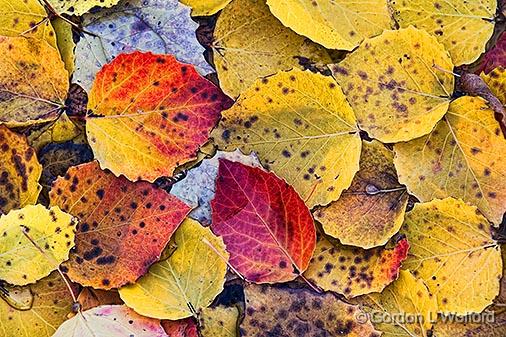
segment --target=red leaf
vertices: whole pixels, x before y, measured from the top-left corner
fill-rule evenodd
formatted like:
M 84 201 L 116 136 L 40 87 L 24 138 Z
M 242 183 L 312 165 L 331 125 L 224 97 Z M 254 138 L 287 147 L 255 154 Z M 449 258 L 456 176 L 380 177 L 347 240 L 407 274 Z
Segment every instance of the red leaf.
M 178 320 L 176 321 L 164 320 L 161 324 L 168 336 L 173 337 L 198 337 L 197 326 L 192 317 L 186 319 Z
M 315 226 L 309 210 L 295 190 L 283 180 L 272 173 L 220 158 L 215 198 L 212 202 L 212 230 L 222 237 L 230 254 L 230 264 L 249 281 L 260 283 L 282 282 L 292 280 L 302 273 L 307 267 L 315 248 L 316 238 Z
M 475 73 L 479 74 L 484 71 L 486 75 L 487 74 L 497 67 L 504 66 L 506 65 L 506 33 L 502 33 L 502 34 L 497 41 L 495 45 L 488 51 L 484 55 L 482 59 L 478 68 Z

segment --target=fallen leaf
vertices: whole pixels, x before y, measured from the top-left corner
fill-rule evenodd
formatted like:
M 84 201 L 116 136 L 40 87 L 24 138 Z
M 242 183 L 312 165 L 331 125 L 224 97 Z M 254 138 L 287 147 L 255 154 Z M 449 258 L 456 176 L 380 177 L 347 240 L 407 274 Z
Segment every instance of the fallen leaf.
M 226 152 L 218 151 L 212 158 L 203 160 L 199 166 L 188 171 L 185 178 L 173 185 L 170 192 L 193 207 L 195 207 L 190 214 L 190 217 L 198 221 L 205 226 L 211 225 L 211 201 L 215 195 L 215 181 L 218 174 L 219 159 L 222 158 L 236 162 L 240 162 L 246 165 L 256 167 L 261 167 L 258 158 L 253 153 L 248 156 L 244 155 L 238 150 L 231 152 Z
M 367 314 L 368 322 L 372 318 L 375 322 L 375 327 L 382 332 L 382 337 L 428 337 L 428 331 L 432 328 L 432 323 L 437 317 L 437 313 L 438 307 L 436 299 L 429 291 L 423 281 L 414 277 L 409 270 L 401 270 L 398 279 L 388 287 L 381 293 L 367 295 L 358 299 L 360 306 Z
M 238 337 L 238 324 L 239 310 L 236 306 L 230 307 L 218 306 L 214 307 L 204 308 L 199 315 L 199 326 L 202 337 Z
M 70 249 L 74 246 L 75 227 L 78 222 L 71 215 L 63 212 L 57 207 L 47 209 L 41 205 L 30 205 L 18 210 L 12 210 L 8 214 L 0 216 L 0 231 L 2 235 L 0 239 L 0 279 L 14 285 L 24 285 L 33 283 L 47 276 L 63 262 L 68 259 Z
M 173 233 L 191 209 L 173 196 L 147 182 L 132 183 L 123 177 L 118 178 L 108 171 L 102 171 L 95 161 L 70 168 L 65 176 L 56 179 L 49 195 L 51 203 L 78 217 L 80 222 L 76 236 L 76 246 L 65 266 L 68 268 L 68 276 L 74 281 L 86 286 L 103 289 L 116 288 L 136 280 L 147 271 L 150 265 L 158 260 L 162 251 Z
M 377 248 L 366 250 L 360 248 L 349 246 L 344 246 L 337 243 L 333 244 L 322 236 L 318 242 L 316 248 L 315 253 L 308 268 L 304 274 L 305 277 L 324 290 L 338 293 L 350 298 L 365 294 L 376 292 L 382 292 L 384 288 L 397 279 L 402 261 L 406 259 L 409 247 L 408 241 L 404 239 L 398 242 L 393 249 Z
M 52 337 L 123 337 L 127 336 L 144 337 L 171 337 L 166 334 L 160 324 L 159 320 L 141 316 L 137 314 L 132 310 L 123 305 L 105 305 L 82 312 L 80 315 L 77 315 L 63 323 Z
M 131 1 L 124 1 L 112 8 L 84 15 L 83 20 L 83 29 L 92 34 L 84 34 L 77 44 L 76 51 L 76 71 L 72 79 L 89 92 L 96 75 L 101 68 L 122 53 L 128 53 L 138 51 L 162 54 L 173 54 L 181 62 L 195 65 L 199 72 L 203 75 L 214 71 L 203 57 L 204 48 L 198 43 L 195 32 L 198 26 L 190 17 L 190 9 L 177 1 L 155 0 L 135 0 Z
M 492 70 L 487 74 L 482 73 L 480 76 L 485 82 L 488 86 L 493 94 L 499 99 L 504 106 L 506 106 L 506 75 L 505 68 L 501 66 Z M 506 62 L 505 65 L 506 67 Z
M 180 2 L 189 6 L 192 8 L 192 16 L 207 16 L 215 14 L 226 7 L 231 0 L 180 0 Z
M 270 169 L 293 186 L 310 207 L 317 205 L 325 205 L 339 198 L 342 191 L 350 186 L 352 179 L 358 168 L 361 145 L 361 141 L 353 111 L 347 102 L 339 87 L 332 78 L 295 69 L 288 72 L 280 72 L 273 76 L 260 79 L 240 96 L 232 108 L 223 112 L 223 118 L 218 127 L 212 132 L 212 136 L 220 149 L 230 151 L 238 148 L 244 153 L 256 152 L 264 167 Z
M 137 312 L 144 315 L 157 318 L 175 320 L 197 315 L 197 311 L 210 305 L 213 300 L 223 289 L 229 254 L 225 249 L 222 239 L 213 235 L 210 229 L 202 227 L 199 223 L 187 218 L 175 233 L 175 244 L 177 248 L 168 258 L 153 265 L 147 274 L 132 285 L 126 286 L 120 289 L 120 296 L 126 304 Z
M 405 268 L 410 269 L 426 283 L 430 291 L 437 299 L 440 312 L 461 315 L 465 315 L 469 313 L 478 313 L 485 309 L 499 293 L 499 281 L 502 276 L 503 269 L 500 248 L 495 240 L 491 239 L 491 227 L 487 220 L 479 213 L 475 207 L 467 205 L 461 200 L 448 198 L 441 200 L 437 199 L 430 202 L 415 204 L 414 209 L 406 214 L 405 222 L 401 231 L 409 240 L 411 247 L 408 258 L 403 264 Z
M 66 113 L 63 113 L 58 119 L 39 128 L 30 131 L 27 137 L 29 143 L 35 150 L 39 151 L 45 146 L 51 143 L 61 143 L 73 140 L 83 133 L 81 129 L 70 119 Z
M 64 102 L 69 86 L 68 80 L 69 76 L 60 57 L 59 52 L 44 40 L 30 39 L 23 37 L 0 37 L 0 54 L 4 55 L 0 60 L 0 122 L 10 126 L 22 126 L 54 120 L 58 117 L 59 110 L 64 106 Z
M 493 47 L 490 48 L 483 56 L 476 71 L 477 74 L 483 72 L 487 74 L 494 69 L 498 67 L 506 65 L 506 33 L 503 32 L 498 39 Z
M 399 181 L 407 186 L 409 192 L 422 201 L 429 201 L 435 198 L 455 197 L 477 206 L 482 213 L 491 221 L 496 224 L 500 223 L 506 208 L 506 162 L 504 158 L 506 151 L 506 143 L 498 123 L 494 120 L 494 112 L 482 98 L 465 96 L 457 99 L 451 103 L 448 113 L 435 127 L 430 134 L 406 143 L 399 143 L 394 146 L 395 156 L 394 161 L 399 177 Z
M 246 337 L 278 336 L 291 337 L 328 336 L 365 337 L 379 337 L 380 333 L 374 329 L 370 322 L 359 322 L 357 319 L 362 313 L 358 306 L 348 304 L 340 300 L 332 293 L 318 294 L 304 288 L 292 289 L 285 286 L 277 286 L 255 285 L 251 284 L 245 287 L 246 306 L 244 319 L 240 326 L 241 336 Z
M 306 270 L 315 248 L 316 238 L 315 226 L 309 210 L 292 187 L 272 173 L 224 159 L 220 159 L 216 188 L 216 195 L 212 202 L 212 231 L 222 237 L 230 255 L 230 263 L 246 280 L 257 283 L 271 283 L 291 281 Z
M 301 59 L 311 63 L 331 63 L 331 58 L 325 49 L 308 39 L 297 34 L 281 24 L 278 19 L 271 14 L 265 0 L 234 0 L 221 12 L 218 18 L 214 32 L 214 39 L 212 45 L 215 65 L 222 90 L 230 96 L 235 97 L 252 85 L 258 78 L 274 74 L 278 71 L 294 68 L 302 68 Z
M 367 39 L 352 53 L 339 63 L 330 66 L 334 76 L 341 86 L 357 117 L 359 126 L 371 136 L 385 143 L 404 141 L 419 137 L 430 132 L 434 126 L 447 111 L 453 90 L 454 80 L 452 73 L 453 65 L 447 52 L 437 40 L 426 32 L 412 27 L 404 29 L 383 32 L 380 36 Z
M 111 7 L 117 4 L 121 0 L 47 0 L 47 1 L 57 13 L 61 14 L 74 15 L 78 16 L 82 15 L 86 13 L 95 7 Z
M 10 294 L 6 295 L 2 292 L 2 299 L 0 299 L 0 311 L 2 336 L 7 337 L 49 337 L 53 335 L 57 327 L 65 321 L 72 308 L 73 301 L 68 288 L 57 271 L 40 280 L 34 284 L 22 287 L 13 287 L 9 286 L 5 288 Z M 27 305 L 20 308 L 7 301 L 5 297 L 20 295 L 16 300 L 22 299 Z
M 459 323 L 457 317 L 457 322 L 442 322 L 441 320 L 435 324 L 433 331 L 433 336 L 436 337 L 504 337 L 506 334 L 506 311 L 492 316 L 488 316 L 484 313 L 483 317 L 488 317 L 488 321 L 481 323 L 475 323 L 471 322 L 467 323 Z
M 84 311 L 103 305 L 123 304 L 118 292 L 116 290 L 112 290 L 106 291 L 107 290 L 95 289 L 87 287 L 82 289 L 77 298 L 77 300 L 81 306 L 81 310 Z
M 69 74 L 73 74 L 75 67 L 75 56 L 74 51 L 76 46 L 73 40 L 73 36 L 72 25 L 63 19 L 59 18 L 55 18 L 51 23 L 56 33 L 56 43 L 61 55 L 62 59 Z
M 123 174 L 130 180 L 144 179 L 151 182 L 161 176 L 170 176 L 176 167 L 189 161 L 194 157 L 199 147 L 207 141 L 211 129 L 219 119 L 221 110 L 230 107 L 231 101 L 217 87 L 199 75 L 192 66 L 177 62 L 175 58 L 169 55 L 156 55 L 149 53 L 135 52 L 131 54 L 122 54 L 115 58 L 113 62 L 103 67 L 97 76 L 89 96 L 88 108 L 94 113 L 87 118 L 87 135 L 96 158 L 103 168 L 109 168 L 115 175 Z
M 368 0 L 357 2 L 352 2 L 344 0 L 266 0 L 271 11 L 285 26 L 289 27 L 299 34 L 306 36 L 329 49 L 336 49 L 353 50 L 363 39 L 380 34 L 385 29 L 391 28 L 392 24 L 388 7 L 386 1 L 372 1 Z
M 402 28 L 413 26 L 426 31 L 435 36 L 439 42 L 443 44 L 450 54 L 453 62 L 457 66 L 471 63 L 478 59 L 481 54 L 485 49 L 486 44 L 494 32 L 494 21 L 497 5 L 497 0 L 482 0 L 467 2 L 456 0 L 435 1 L 427 0 L 414 0 L 407 2 L 400 0 L 387 0 L 393 9 L 394 18 Z
M 197 327 L 197 325 L 192 317 L 180 320 L 174 321 L 166 320 L 162 321 L 162 325 L 166 333 L 171 337 L 199 337 Z
M 28 145 L 26 138 L 15 133 L 3 125 L 0 126 L 0 214 L 9 212 L 10 210 L 21 208 L 27 205 L 36 203 L 40 192 L 41 187 L 38 182 L 42 172 L 42 168 L 37 159 L 34 149 Z
M 339 200 L 335 201 L 324 207 L 317 207 L 313 213 L 316 220 L 321 223 L 326 234 L 336 238 L 343 244 L 357 246 L 367 249 L 385 244 L 401 228 L 408 199 L 407 189 L 398 182 L 397 175 L 393 162 L 393 152 L 377 141 L 363 143 L 359 170 L 353 179 L 351 186 L 343 192 Z

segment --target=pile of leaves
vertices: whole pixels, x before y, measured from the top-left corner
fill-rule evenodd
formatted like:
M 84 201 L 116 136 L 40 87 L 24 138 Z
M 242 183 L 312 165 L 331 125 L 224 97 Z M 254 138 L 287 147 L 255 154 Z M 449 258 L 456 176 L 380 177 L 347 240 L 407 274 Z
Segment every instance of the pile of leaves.
M 485 337 L 506 335 L 506 286 L 503 277 L 506 198 L 506 74 L 506 44 L 504 0 L 361 0 L 0 0 L 0 335 L 22 337 L 134 336 L 139 337 L 338 336 Z M 467 322 L 464 318 L 477 313 L 494 315 L 493 322 Z

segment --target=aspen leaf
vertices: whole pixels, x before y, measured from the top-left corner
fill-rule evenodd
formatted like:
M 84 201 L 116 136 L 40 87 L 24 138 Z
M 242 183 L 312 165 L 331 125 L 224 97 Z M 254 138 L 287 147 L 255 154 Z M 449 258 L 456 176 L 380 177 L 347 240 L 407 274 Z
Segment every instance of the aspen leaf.
M 304 275 L 322 289 L 342 294 L 348 298 L 374 292 L 381 292 L 388 285 L 397 279 L 402 261 L 406 259 L 409 247 L 409 245 L 406 239 L 399 241 L 393 249 L 376 248 L 367 250 L 350 246 L 346 246 L 338 244 L 334 244 L 321 236 L 316 247 L 315 253 L 307 270 Z
M 189 6 L 192 8 L 192 16 L 207 16 L 215 14 L 227 6 L 232 0 L 180 0 L 180 2 Z
M 314 213 L 315 219 L 321 223 L 326 234 L 339 239 L 342 244 L 358 246 L 366 249 L 385 244 L 401 228 L 408 199 L 405 187 L 399 184 L 393 161 L 393 152 L 377 141 L 370 142 L 363 142 L 360 164 L 360 169 L 355 176 L 350 187 L 341 196 L 339 200 L 335 201 L 324 207 L 317 207 Z
M 106 291 L 107 290 L 95 289 L 86 287 L 81 290 L 78 296 L 77 300 L 81 306 L 81 310 L 84 311 L 103 305 L 123 304 L 122 300 L 120 299 L 119 294 L 116 290 L 112 290 Z
M 504 31 L 499 37 L 494 46 L 489 49 L 484 55 L 482 59 L 480 60 L 478 69 L 477 69 L 476 73 L 484 72 L 486 75 L 494 69 L 498 67 L 506 65 L 506 34 Z
M 226 263 L 229 256 L 221 239 L 213 235 L 209 229 L 203 227 L 196 221 L 187 218 L 175 233 L 175 244 L 177 248 L 168 258 L 153 265 L 147 274 L 132 285 L 126 286 L 120 289 L 120 296 L 126 304 L 140 314 L 157 318 L 174 320 L 189 317 L 197 314 L 197 310 L 207 307 L 223 289 L 227 267 Z
M 87 118 L 87 136 L 94 153 L 103 168 L 109 168 L 115 175 L 123 174 L 130 180 L 142 179 L 152 181 L 161 176 L 170 176 L 176 167 L 189 161 L 194 157 L 199 147 L 207 141 L 211 129 L 219 119 L 221 110 L 230 106 L 231 101 L 213 84 L 200 76 L 192 66 L 177 62 L 174 56 L 136 52 L 117 56 L 113 62 L 103 67 L 97 76 L 89 96 L 88 108 L 94 113 Z
M 494 118 L 494 113 L 482 98 L 465 96 L 457 99 L 451 103 L 448 113 L 436 126 L 430 134 L 406 143 L 399 143 L 394 146 L 395 156 L 394 162 L 399 176 L 399 181 L 407 186 L 409 192 L 422 201 L 429 201 L 435 198 L 455 197 L 477 206 L 482 213 L 491 221 L 496 224 L 500 223 L 506 208 L 506 141 L 501 132 L 499 125 Z
M 499 293 L 499 283 L 503 269 L 500 248 L 497 243 L 491 237 L 491 227 L 487 220 L 479 213 L 475 207 L 467 205 L 461 200 L 448 198 L 441 200 L 437 199 L 430 202 L 416 204 L 413 210 L 406 214 L 405 223 L 402 228 L 402 233 L 406 235 L 410 243 L 411 247 L 408 259 L 402 263 L 404 267 L 410 269 L 426 283 L 430 291 L 437 299 L 440 312 L 464 315 L 474 312 L 478 313 L 485 309 Z
M 70 249 L 74 246 L 75 227 L 78 221 L 70 215 L 61 211 L 57 206 L 47 210 L 43 205 L 30 205 L 18 210 L 12 210 L 8 214 L 0 216 L 0 230 L 2 234 L 0 238 L 0 279 L 15 285 L 25 285 L 44 278 L 57 268 L 59 264 L 68 259 Z
M 398 279 L 388 287 L 381 293 L 367 295 L 358 299 L 361 308 L 370 315 L 376 315 L 376 317 L 385 317 L 384 322 L 375 322 L 375 327 L 382 332 L 382 337 L 428 337 L 428 331 L 432 326 L 432 321 L 436 319 L 438 307 L 436 299 L 429 291 L 423 281 L 414 277 L 409 270 L 401 270 Z M 409 321 L 408 317 L 416 317 L 413 323 Z
M 56 44 L 63 60 L 66 68 L 69 74 L 73 74 L 75 66 L 75 56 L 74 51 L 76 46 L 73 40 L 73 35 L 72 26 L 66 21 L 60 18 L 53 19 L 51 22 L 56 34 Z
M 65 176 L 56 180 L 49 195 L 51 203 L 78 217 L 80 222 L 76 236 L 76 246 L 65 266 L 68 268 L 68 277 L 84 286 L 105 289 L 116 288 L 136 280 L 147 271 L 150 265 L 159 259 L 162 251 L 174 232 L 190 210 L 188 206 L 173 196 L 147 182 L 131 182 L 123 177 L 118 178 L 108 171 L 102 171 L 96 161 L 70 168 Z
M 355 2 L 340 0 L 266 0 L 271 11 L 285 26 L 289 27 L 299 34 L 306 36 L 329 49 L 338 49 L 351 50 L 366 38 L 380 34 L 383 30 L 391 28 L 391 19 L 388 7 L 386 2 L 370 0 Z
M 49 337 L 53 335 L 57 327 L 66 320 L 67 316 L 71 311 L 73 300 L 66 285 L 58 272 L 54 271 L 48 276 L 31 285 L 20 287 L 2 286 L 8 291 L 6 295 L 2 290 L 0 302 L 0 328 L 3 337 Z M 19 302 L 14 304 L 6 298 L 18 296 L 14 301 L 21 301 L 24 303 L 18 308 Z
M 84 311 L 81 315 L 77 315 L 63 323 L 52 337 L 123 337 L 127 336 L 144 337 L 171 337 L 166 334 L 160 324 L 160 320 L 144 317 L 137 314 L 132 310 L 123 305 L 105 305 Z
M 379 337 L 381 333 L 374 329 L 370 322 L 359 322 L 357 319 L 362 313 L 358 306 L 348 304 L 340 300 L 333 293 L 316 293 L 304 288 L 291 288 L 284 286 L 251 285 L 245 286 L 245 317 L 240 326 L 241 336 L 246 337 L 278 336 L 291 337 L 330 336 L 365 337 Z
M 205 308 L 200 312 L 199 321 L 200 332 L 203 337 L 238 337 L 238 323 L 239 311 L 237 307 L 229 307 L 219 306 L 217 307 L 213 307 Z
M 273 76 L 260 79 L 242 94 L 232 108 L 223 112 L 223 118 L 218 126 L 211 134 L 221 150 L 230 151 L 238 148 L 244 153 L 256 152 L 264 167 L 270 169 L 293 186 L 310 207 L 317 205 L 324 205 L 339 198 L 342 191 L 351 185 L 352 179 L 358 168 L 361 146 L 360 137 L 353 111 L 347 102 L 340 88 L 332 78 L 295 69 L 287 72 L 280 72 Z
M 184 319 L 175 321 L 167 320 L 162 320 L 162 325 L 166 333 L 171 337 L 199 337 L 197 325 L 192 317 Z
M 41 187 L 38 183 L 42 171 L 42 167 L 38 161 L 33 148 L 28 145 L 26 138 L 15 133 L 3 125 L 0 126 L 0 214 L 9 212 L 10 210 L 21 208 L 27 205 L 36 203 L 40 192 Z
M 504 67 L 499 67 L 492 70 L 487 74 L 482 73 L 480 76 L 485 82 L 488 86 L 493 94 L 499 99 L 504 106 L 506 106 L 506 73 Z
M 58 51 L 43 40 L 29 39 L 22 37 L 0 37 L 0 54 L 5 56 L 0 59 L 0 123 L 4 123 L 10 126 L 24 126 L 35 123 L 40 123 L 56 119 L 60 108 L 64 106 L 64 101 L 69 87 L 68 74 Z
M 161 54 L 173 54 L 181 62 L 195 65 L 198 71 L 203 75 L 214 71 L 203 57 L 204 49 L 198 42 L 195 32 L 199 25 L 191 19 L 189 8 L 174 0 L 133 0 L 120 2 L 117 6 L 92 13 L 83 16 L 83 28 L 94 35 L 84 34 L 76 45 L 76 71 L 73 77 L 73 81 L 89 91 L 97 73 L 106 64 L 122 53 L 127 53 L 136 51 L 151 52 Z
M 491 316 L 487 311 L 480 315 L 484 318 L 482 323 L 475 323 L 471 322 L 463 323 L 458 321 L 450 321 L 449 317 L 445 322 L 441 318 L 435 325 L 433 331 L 433 336 L 437 337 L 504 337 L 506 334 L 506 313 L 502 307 L 502 310 L 492 313 L 495 315 Z
M 452 58 L 453 63 L 457 66 L 474 62 L 485 49 L 486 44 L 494 32 L 494 21 L 497 5 L 497 0 L 479 0 L 467 2 L 456 0 L 441 1 L 437 0 L 412 0 L 408 2 L 401 0 L 387 0 L 393 9 L 394 17 L 402 29 L 411 25 L 417 28 L 422 29 L 436 36 L 437 40 L 445 46 Z
M 57 13 L 62 14 L 75 15 L 79 16 L 85 14 L 90 10 L 95 7 L 111 7 L 117 4 L 121 0 L 47 0 L 48 2 L 53 8 Z
M 75 139 L 83 133 L 81 129 L 70 119 L 66 113 L 62 113 L 58 119 L 39 128 L 31 131 L 27 137 L 29 144 L 38 151 L 42 149 L 45 146 L 51 143 L 61 143 Z
M 271 14 L 264 0 L 234 0 L 219 14 L 214 33 L 214 40 L 212 46 L 214 50 L 214 61 L 222 90 L 232 97 L 236 97 L 254 83 L 257 78 L 274 74 L 278 71 L 301 67 L 299 63 L 302 59 L 312 63 L 331 63 L 331 59 L 326 50 L 312 41 L 297 34 L 281 24 L 278 19 Z
M 404 29 L 384 32 L 379 36 L 365 40 L 356 50 L 339 63 L 330 66 L 334 76 L 342 88 L 356 115 L 359 126 L 372 137 L 386 143 L 404 141 L 419 137 L 430 132 L 436 123 L 447 112 L 454 84 L 454 78 L 451 73 L 453 65 L 447 52 L 437 40 L 426 32 L 412 27 Z
M 316 236 L 314 222 L 308 209 L 292 187 L 272 173 L 221 158 L 217 180 L 215 197 L 212 202 L 212 231 L 223 238 L 231 257 L 230 264 L 249 281 L 257 283 L 272 283 L 292 280 L 305 271 L 315 248 Z

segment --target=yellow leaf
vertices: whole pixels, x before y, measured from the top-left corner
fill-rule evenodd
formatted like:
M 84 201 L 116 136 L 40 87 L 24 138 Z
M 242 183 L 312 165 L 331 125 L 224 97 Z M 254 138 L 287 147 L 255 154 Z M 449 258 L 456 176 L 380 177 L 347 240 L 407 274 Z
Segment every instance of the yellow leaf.
M 450 57 L 443 47 L 435 38 L 424 31 L 411 27 L 393 31 L 384 31 L 380 36 L 365 40 L 356 51 L 350 54 L 341 62 L 331 66 L 332 73 L 342 88 L 356 114 L 359 126 L 372 137 L 386 143 L 391 142 L 406 141 L 429 133 L 437 122 L 447 111 L 454 84 L 454 78 L 451 72 L 453 68 Z
M 83 134 L 82 130 L 68 117 L 66 113 L 63 113 L 57 120 L 47 125 L 45 125 L 41 128 L 30 133 L 27 138 L 30 145 L 36 149 L 37 151 L 49 143 L 60 143 L 72 140 Z
M 476 0 L 472 1 L 452 0 L 439 1 L 419 0 L 404 1 L 400 0 L 388 0 L 394 11 L 394 17 L 402 28 L 413 25 L 417 28 L 422 29 L 436 36 L 437 40 L 443 44 L 449 52 L 455 65 L 457 66 L 474 62 L 485 50 L 486 44 L 494 32 L 494 21 L 497 5 L 497 0 Z
M 223 289 L 227 267 L 226 262 L 229 256 L 225 249 L 222 239 L 217 237 L 207 228 L 202 227 L 199 223 L 190 219 L 186 219 L 175 233 L 175 242 L 177 248 L 172 255 L 166 259 L 153 265 L 147 274 L 138 280 L 135 284 L 120 288 L 120 296 L 126 304 L 140 314 L 145 316 L 163 319 L 177 320 L 195 315 L 197 310 L 207 307 Z
M 41 189 L 41 187 L 38 182 L 42 172 L 42 167 L 38 161 L 33 148 L 31 148 L 27 142 L 26 138 L 15 133 L 4 126 L 0 124 L 0 169 L 1 173 L 0 178 L 0 214 L 8 212 L 13 209 L 21 208 L 27 205 L 36 203 Z
M 399 278 L 381 293 L 368 295 L 359 299 L 359 302 L 364 311 L 368 312 L 368 317 L 377 323 L 373 324 L 379 330 L 383 332 L 382 337 L 426 337 L 428 331 L 432 326 L 432 320 L 437 319 L 437 302 L 435 297 L 431 295 L 423 281 L 414 277 L 409 271 L 401 270 Z M 410 318 L 415 320 L 410 322 Z
M 121 0 L 48 0 L 48 2 L 53 8 L 56 12 L 60 14 L 64 14 L 80 16 L 86 13 L 91 9 L 95 7 L 103 7 L 107 8 L 117 4 Z
M 484 215 L 495 224 L 499 224 L 506 209 L 506 141 L 503 137 L 499 125 L 494 118 L 494 113 L 482 98 L 465 96 L 452 102 L 448 114 L 436 126 L 430 134 L 406 143 L 399 143 L 394 146 L 395 156 L 394 162 L 398 173 L 400 182 L 406 185 L 411 194 L 415 195 L 420 201 L 429 201 L 435 198 L 455 197 L 477 206 Z
M 199 316 L 199 326 L 202 337 L 237 337 L 239 311 L 237 307 L 227 307 L 220 306 L 216 307 L 203 308 Z
M 73 40 L 73 36 L 72 27 L 68 22 L 60 18 L 57 18 L 52 21 L 52 24 L 56 33 L 57 42 L 57 46 L 61 54 L 62 59 L 65 63 L 65 67 L 71 75 L 74 71 L 74 54 L 75 44 Z
M 482 322 L 474 323 L 471 319 L 470 322 L 464 323 L 462 319 L 451 317 L 447 317 L 445 322 L 442 318 L 434 325 L 434 337 L 502 337 L 506 336 L 506 312 L 503 307 L 501 311 L 493 312 L 487 310 L 475 318 L 483 317 Z
M 477 212 L 475 207 L 467 205 L 461 200 L 448 198 L 441 200 L 437 199 L 430 202 L 416 204 L 413 210 L 406 214 L 406 219 L 401 232 L 405 234 L 411 245 L 410 253 L 403 266 L 410 269 L 426 283 L 430 291 L 437 299 L 440 312 L 462 315 L 475 312 L 480 312 L 488 306 L 499 293 L 499 281 L 502 276 L 502 261 L 500 249 L 496 241 L 491 238 L 491 227 L 487 220 Z
M 0 279 L 14 285 L 25 285 L 36 281 L 48 275 L 57 268 L 59 264 L 68 259 L 70 249 L 74 246 L 74 241 L 76 220 L 70 215 L 61 211 L 57 206 L 48 210 L 42 205 L 30 205 L 18 210 L 14 210 L 0 217 L 0 265 Z
M 358 168 L 361 146 L 361 140 L 357 129 L 355 117 L 340 88 L 332 78 L 295 69 L 288 72 L 280 72 L 271 77 L 260 79 L 242 94 L 234 106 L 222 113 L 223 119 L 211 135 L 221 150 L 232 151 L 238 148 L 244 153 L 256 152 L 263 165 L 273 171 L 292 185 L 310 207 L 320 204 L 324 205 L 339 198 L 342 191 L 349 186 Z
M 14 37 L 23 36 L 47 41 L 51 46 L 56 47 L 56 41 L 55 32 L 49 21 L 48 16 L 44 8 L 38 0 L 0 0 L 0 36 Z
M 0 307 L 0 315 L 1 319 L 0 328 L 3 337 L 49 337 L 53 335 L 57 327 L 64 322 L 71 311 L 73 301 L 70 293 L 62 278 L 58 272 L 53 273 L 34 284 L 22 287 L 2 286 L 7 290 L 8 294 L 1 292 Z M 15 304 L 7 298 L 14 298 Z M 20 307 L 19 302 L 23 303 Z
M 280 23 L 278 19 L 271 14 L 264 0 L 234 0 L 223 11 L 219 16 L 216 25 L 213 44 L 215 65 L 222 90 L 232 97 L 236 97 L 254 83 L 257 78 L 274 74 L 280 70 L 287 70 L 300 67 L 299 61 L 302 59 L 325 64 L 330 63 L 331 59 L 324 48 L 297 34 Z
M 336 0 L 266 0 L 271 11 L 285 26 L 289 27 L 299 34 L 306 36 L 329 49 L 338 49 L 351 50 L 359 44 L 363 39 L 380 34 L 385 29 L 391 28 L 391 18 L 386 1 L 368 0 L 358 1 Z
M 223 9 L 232 0 L 180 0 L 180 2 L 191 7 L 192 9 L 192 16 L 209 16 L 215 14 L 219 11 Z
M 4 56 L 0 58 L 0 123 L 4 123 L 10 126 L 23 126 L 35 123 L 40 123 L 56 119 L 59 111 L 63 107 L 69 86 L 69 78 L 58 51 L 43 40 L 30 39 L 22 37 L 0 37 L 0 54 Z
M 365 249 L 383 245 L 398 231 L 402 224 L 408 199 L 407 189 L 398 183 L 397 176 L 393 162 L 393 152 L 377 141 L 370 142 L 363 142 L 362 152 L 360 162 L 360 169 L 355 176 L 349 189 L 343 192 L 340 198 L 325 207 L 318 207 L 314 212 L 315 219 L 321 223 L 326 234 L 336 238 L 343 244 L 357 246 Z
M 485 82 L 488 86 L 493 94 L 499 99 L 504 106 L 506 106 L 506 73 L 504 67 L 500 67 L 493 69 L 489 74 L 482 73 L 480 76 Z

